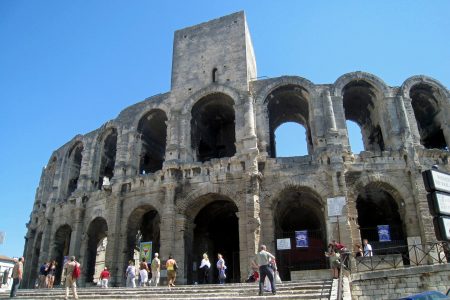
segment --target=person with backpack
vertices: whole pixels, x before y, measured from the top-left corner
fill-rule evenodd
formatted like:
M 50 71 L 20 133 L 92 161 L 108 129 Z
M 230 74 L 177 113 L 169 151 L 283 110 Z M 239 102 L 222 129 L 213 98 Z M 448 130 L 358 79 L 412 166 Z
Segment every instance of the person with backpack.
M 64 273 L 66 274 L 65 285 L 66 289 L 65 298 L 67 300 L 69 297 L 69 288 L 71 288 L 73 293 L 74 299 L 78 299 L 78 297 L 76 289 L 76 281 L 80 276 L 81 273 L 80 264 L 75 260 L 75 256 L 71 256 L 70 261 L 65 264 L 64 269 Z

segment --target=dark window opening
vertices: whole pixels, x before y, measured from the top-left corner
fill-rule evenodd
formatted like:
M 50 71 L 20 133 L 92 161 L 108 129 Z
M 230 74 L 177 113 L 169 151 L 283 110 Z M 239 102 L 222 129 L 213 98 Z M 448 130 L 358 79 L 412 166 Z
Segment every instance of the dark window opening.
M 417 84 L 411 88 L 410 93 L 411 102 L 419 131 L 420 135 L 421 143 L 425 148 L 432 149 L 434 148 L 439 149 L 448 150 L 446 141 L 441 126 L 441 121 L 438 116 L 441 110 L 439 106 L 438 98 L 436 89 L 428 85 L 422 84 Z
M 275 134 L 275 130 L 284 123 L 293 122 L 302 125 L 305 129 L 306 133 L 305 138 L 305 142 L 307 146 L 307 151 L 303 151 L 303 153 L 307 152 L 308 154 L 312 152 L 313 146 L 311 131 L 309 124 L 309 93 L 302 87 L 291 85 L 286 85 L 275 90 L 271 93 L 266 101 L 268 110 L 270 138 L 270 145 L 268 151 L 271 157 L 273 158 L 277 157 Z M 300 137 L 291 137 L 291 139 L 299 139 Z
M 87 232 L 88 238 L 86 258 L 86 282 L 89 283 L 94 282 L 94 280 L 100 277 L 100 273 L 105 266 L 105 257 L 107 242 L 107 234 L 108 228 L 105 219 L 98 217 L 92 221 L 90 225 Z
M 378 122 L 379 116 L 376 108 L 377 94 L 375 88 L 370 84 L 364 81 L 356 81 L 358 80 L 351 82 L 345 86 L 342 92 L 343 96 L 343 108 L 344 106 L 345 119 L 355 122 L 361 129 L 361 130 L 365 151 L 385 151 L 385 146 L 380 126 Z M 355 148 L 351 150 L 355 153 Z
M 167 124 L 166 126 L 167 116 L 162 110 L 153 110 L 143 117 L 140 121 L 138 127 L 138 132 L 141 133 L 141 141 L 142 145 L 141 149 L 139 169 L 140 174 L 149 173 L 153 173 L 162 169 L 163 163 L 165 159 L 166 142 L 167 134 Z
M 212 71 L 212 82 L 215 83 L 217 78 L 216 79 L 217 73 L 217 68 L 214 68 Z
M 82 157 L 83 145 L 80 143 L 76 144 L 69 153 L 69 174 L 68 185 L 67 196 L 69 196 L 77 189 L 78 185 L 78 181 L 80 173 L 81 167 Z
M 191 116 L 191 142 L 193 150 L 195 150 L 199 161 L 204 162 L 214 158 L 231 157 L 236 153 L 235 140 L 235 124 L 234 101 L 228 96 L 223 94 L 215 93 L 207 96 L 198 101 L 192 109 Z
M 362 131 L 360 127 L 356 122 L 347 119 L 346 123 L 348 135 L 351 151 L 354 153 L 359 153 L 364 150 Z
M 116 157 L 117 145 L 117 130 L 113 129 L 107 136 L 104 140 L 102 145 L 100 162 L 99 183 L 99 189 L 101 189 L 103 185 L 103 178 L 106 177 L 110 180 L 114 175 L 114 169 Z

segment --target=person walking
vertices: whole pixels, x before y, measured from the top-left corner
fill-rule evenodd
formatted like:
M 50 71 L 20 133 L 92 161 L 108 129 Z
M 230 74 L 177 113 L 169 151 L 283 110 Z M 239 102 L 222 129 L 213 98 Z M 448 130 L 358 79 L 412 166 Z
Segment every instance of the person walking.
M 364 249 L 364 256 L 368 256 L 369 257 L 373 256 L 373 252 L 372 247 L 368 242 L 368 239 L 363 239 Z
M 176 275 L 176 271 L 178 268 L 176 261 L 175 261 L 171 255 L 169 255 L 169 258 L 166 263 L 167 275 L 168 281 L 168 285 L 169 289 L 175 286 L 174 281 L 175 283 Z
M 154 255 L 154 257 L 151 263 L 151 271 L 152 277 L 149 285 L 158 286 L 160 278 L 160 269 L 161 265 L 158 252 L 157 254 L 156 252 Z
M 145 257 L 143 257 L 141 262 L 140 263 L 139 267 L 140 281 L 141 286 L 144 287 L 146 286 L 148 279 L 148 275 L 149 269 Z
M 103 271 L 102 271 L 100 275 L 101 287 L 104 288 L 108 288 L 108 283 L 110 276 L 110 274 L 107 267 L 105 267 Z
M 225 262 L 223 258 L 222 254 L 218 253 L 218 260 L 216 264 L 216 266 L 219 272 L 218 279 L 219 277 L 219 284 L 224 284 L 226 279 L 226 268 Z
M 47 283 L 48 266 L 49 266 L 48 262 L 45 262 L 40 266 L 39 271 L 38 282 L 38 287 L 39 289 L 46 288 L 48 281 Z
M 24 257 L 22 257 L 18 259 L 13 268 L 12 275 L 13 281 L 10 294 L 10 298 L 16 297 L 17 291 L 19 287 L 23 277 L 23 269 Z
M 66 292 L 65 293 L 65 299 L 67 300 L 69 297 L 69 288 L 73 289 L 72 290 L 73 295 L 74 299 L 78 299 L 78 297 L 76 287 L 76 281 L 80 274 L 80 264 L 75 260 L 75 256 L 71 256 L 70 261 L 65 264 L 64 269 L 64 273 L 66 274 L 65 283 Z
M 201 271 L 201 272 L 199 280 L 200 284 L 205 284 L 209 283 L 209 273 L 211 265 L 207 254 L 205 252 L 199 268 Z
M 272 260 L 275 260 L 275 256 L 270 253 L 271 252 L 266 251 L 266 246 L 261 244 L 260 251 L 256 256 L 254 261 L 253 264 L 259 267 L 260 280 L 259 283 L 259 296 L 263 296 L 263 287 L 265 279 L 267 276 L 269 278 L 272 294 L 275 295 L 276 293 L 276 287 L 274 283 L 274 277 L 272 272 L 269 266 Z
M 135 268 L 133 260 L 129 260 L 129 264 L 126 270 L 126 287 L 136 288 L 135 276 L 136 278 L 136 268 Z
M 54 260 L 52 261 L 51 261 L 47 269 L 47 287 L 51 289 L 53 289 L 55 277 L 56 271 L 56 261 Z

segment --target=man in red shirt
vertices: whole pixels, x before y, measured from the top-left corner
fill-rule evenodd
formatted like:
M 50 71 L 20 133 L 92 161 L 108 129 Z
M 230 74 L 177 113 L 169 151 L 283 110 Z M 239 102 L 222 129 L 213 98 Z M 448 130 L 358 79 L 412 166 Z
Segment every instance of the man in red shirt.
M 108 287 L 108 283 L 110 276 L 110 274 L 106 266 L 103 271 L 102 271 L 100 275 L 101 285 L 102 288 L 106 288 Z

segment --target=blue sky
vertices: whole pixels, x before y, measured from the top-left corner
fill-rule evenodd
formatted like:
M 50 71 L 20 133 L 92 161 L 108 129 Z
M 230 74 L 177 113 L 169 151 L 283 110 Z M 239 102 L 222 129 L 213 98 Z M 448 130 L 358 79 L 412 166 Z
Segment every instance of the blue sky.
M 6 231 L 5 243 L 0 246 L 0 254 L 15 256 L 22 255 L 26 227 L 41 173 L 52 152 L 78 134 L 86 133 L 99 127 L 108 120 L 115 118 L 122 109 L 147 97 L 170 90 L 170 80 L 173 34 L 175 30 L 245 9 L 254 45 L 259 76 L 300 75 L 316 83 L 332 83 L 344 73 L 360 70 L 375 74 L 391 86 L 399 85 L 411 75 L 425 74 L 435 78 L 450 88 L 450 1 L 401 1 L 166 1 L 162 4 L 152 1 L 81 0 L 77 1 L 59 0 L 51 1 L 1 0 L 0 5 L 0 192 L 0 231 Z M 289 156 L 293 141 L 282 147 Z

